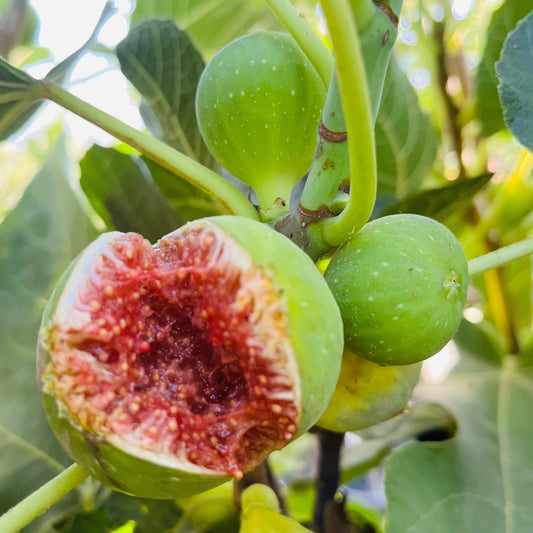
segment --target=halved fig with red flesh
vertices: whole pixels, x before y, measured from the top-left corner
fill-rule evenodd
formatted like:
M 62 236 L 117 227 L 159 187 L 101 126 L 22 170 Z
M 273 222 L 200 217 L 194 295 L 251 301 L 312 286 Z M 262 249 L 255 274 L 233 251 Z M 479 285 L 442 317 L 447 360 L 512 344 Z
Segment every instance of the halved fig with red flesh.
M 114 232 L 102 235 L 85 250 L 64 275 L 45 310 L 38 349 L 38 371 L 45 409 L 53 430 L 70 455 L 97 478 L 116 489 L 140 496 L 169 498 L 203 491 L 232 477 L 237 479 L 312 425 L 323 412 L 332 396 L 339 373 L 343 341 L 340 313 L 326 283 L 310 259 L 288 239 L 263 224 L 238 217 L 215 217 L 192 222 L 161 239 L 153 246 L 138 234 Z

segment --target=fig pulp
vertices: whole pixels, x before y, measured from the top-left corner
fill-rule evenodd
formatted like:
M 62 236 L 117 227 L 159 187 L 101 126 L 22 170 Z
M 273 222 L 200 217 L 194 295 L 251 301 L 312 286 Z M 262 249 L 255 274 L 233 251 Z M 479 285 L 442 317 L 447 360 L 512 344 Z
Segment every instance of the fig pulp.
M 69 454 L 99 479 L 116 489 L 140 496 L 169 498 L 201 491 L 256 467 L 271 451 L 279 449 L 318 419 L 330 400 L 339 373 L 342 348 L 342 325 L 338 308 L 326 284 L 310 259 L 290 241 L 265 225 L 238 217 L 216 217 L 190 223 L 152 245 L 138 234 L 114 232 L 102 235 L 84 251 L 64 276 L 45 310 L 38 351 L 39 381 L 51 426 Z

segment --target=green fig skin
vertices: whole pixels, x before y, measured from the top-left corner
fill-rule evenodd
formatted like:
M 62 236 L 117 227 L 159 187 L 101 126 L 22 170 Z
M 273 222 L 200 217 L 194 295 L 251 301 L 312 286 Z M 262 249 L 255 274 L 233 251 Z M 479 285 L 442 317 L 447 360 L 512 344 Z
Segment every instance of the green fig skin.
M 287 34 L 275 32 L 258 32 L 237 38 L 220 50 L 206 67 L 199 81 L 196 102 L 197 117 L 202 135 L 211 153 L 229 172 L 255 190 L 260 206 L 266 211 L 274 205 L 278 197 L 288 204 L 292 187 L 308 171 L 314 155 L 318 125 L 325 100 L 326 90 L 318 74 L 292 37 Z
M 138 497 L 164 499 L 186 497 L 203 492 L 230 480 L 229 476 L 210 475 L 171 468 L 138 458 L 119 449 L 108 442 L 82 429 L 76 421 L 66 413 L 51 394 L 42 394 L 42 401 L 51 429 L 69 456 L 90 473 L 92 477 L 114 490 Z
M 337 250 L 325 272 L 325 278 L 339 306 L 343 318 L 346 347 L 356 354 L 377 364 L 388 365 L 404 365 L 419 362 L 438 352 L 453 337 L 460 323 L 468 289 L 468 264 L 460 243 L 446 227 L 430 218 L 409 214 L 402 214 L 379 218 L 365 225 L 362 230 Z
M 239 217 L 223 216 L 192 222 L 160 240 L 173 239 L 175 235 L 200 228 L 206 228 L 242 247 L 252 260 L 255 267 L 273 280 L 287 313 L 289 340 L 294 360 L 290 367 L 295 369 L 294 386 L 298 389 L 295 399 L 299 414 L 298 425 L 285 443 L 302 433 L 315 423 L 331 399 L 340 370 L 343 343 L 342 322 L 337 305 L 323 278 L 307 255 L 285 237 L 263 224 Z M 71 265 L 61 278 L 44 311 L 37 352 L 37 374 L 44 408 L 52 430 L 68 454 L 98 480 L 116 490 L 136 496 L 164 499 L 183 498 L 202 492 L 238 476 L 192 464 L 169 460 L 168 456 L 162 459 L 150 450 L 141 451 L 120 445 L 116 441 L 87 429 L 73 415 L 63 401 L 57 398 L 51 385 L 53 370 L 50 339 L 56 323 L 76 298 L 79 280 L 94 261 L 94 256 L 122 233 L 114 232 L 100 236 Z M 317 309 L 327 309 L 327 319 L 317 317 Z
M 378 365 L 360 357 L 345 349 L 339 380 L 332 399 L 328 407 L 316 424 L 321 427 L 336 432 L 344 432 L 361 430 L 386 420 L 404 411 L 411 397 L 413 389 L 421 374 L 422 362 L 409 365 L 394 366 L 388 365 Z

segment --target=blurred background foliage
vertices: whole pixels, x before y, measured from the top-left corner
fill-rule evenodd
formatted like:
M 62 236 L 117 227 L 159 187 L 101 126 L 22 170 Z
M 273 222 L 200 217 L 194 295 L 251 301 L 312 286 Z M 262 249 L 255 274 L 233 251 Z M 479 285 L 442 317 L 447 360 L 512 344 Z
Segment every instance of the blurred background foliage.
M 220 212 L 210 199 L 84 121 L 46 102 L 24 126 L 0 144 L 0 267 L 0 472 L 0 513 L 69 464 L 44 422 L 35 386 L 33 354 L 40 313 L 55 281 L 72 258 L 101 230 L 114 229 L 141 231 L 153 240 L 189 219 Z M 448 515 L 450 531 L 459 529 L 464 516 L 488 517 L 488 526 L 471 531 L 500 531 L 502 512 L 484 508 L 486 500 L 520 507 L 518 492 L 531 494 L 527 479 L 533 468 L 523 446 L 532 439 L 529 421 L 514 417 L 511 402 L 518 402 L 523 413 L 531 412 L 532 384 L 527 370 L 532 354 L 532 279 L 530 259 L 488 272 L 473 282 L 463 324 L 454 342 L 424 366 L 424 378 L 411 409 L 403 416 L 357 434 L 347 434 L 342 459 L 344 492 L 338 494 L 355 532 L 382 532 L 385 513 L 389 508 L 388 531 L 404 533 L 416 517 L 407 500 L 421 499 L 419 514 L 449 496 L 453 501 L 466 491 L 472 496 L 461 501 L 463 516 L 453 518 L 446 504 L 430 515 L 432 521 Z M 400 17 L 399 34 L 376 125 L 380 183 L 375 215 L 406 211 L 435 217 L 455 231 L 469 258 L 532 235 L 533 222 L 533 156 L 507 131 L 498 94 L 495 66 L 507 35 L 533 7 L 533 0 L 405 0 Z M 127 122 L 172 143 L 172 122 L 152 103 L 164 101 L 176 116 L 191 116 L 191 98 L 176 103 L 166 90 L 164 79 L 155 80 L 159 92 L 156 99 L 139 83 L 137 71 L 128 68 L 127 53 L 136 49 L 135 34 L 124 40 L 130 27 L 152 18 L 169 19 L 185 32 L 199 51 L 195 67 L 198 72 L 219 48 L 242 33 L 282 27 L 261 0 L 171 0 L 115 1 L 115 10 L 90 44 L 85 45 L 106 2 L 0 0 L 0 55 L 38 78 L 76 52 L 68 67 L 68 90 Z M 90 480 L 28 527 L 26 531 L 101 532 L 230 532 L 239 530 L 231 487 L 224 486 L 184 502 L 152 502 L 113 493 Z M 273 455 L 270 461 L 291 517 L 304 524 L 312 522 L 318 442 L 310 433 Z M 326 40 L 316 1 L 296 0 L 295 6 Z M 501 486 L 503 477 L 514 489 L 506 494 L 485 494 L 478 468 L 489 472 L 485 485 Z M 434 494 L 419 483 L 423 477 L 448 486 L 449 494 Z M 459 476 L 464 461 L 474 461 L 481 448 L 486 462 Z M 524 370 L 509 367 L 504 356 L 521 353 Z M 495 434 L 505 437 L 506 448 L 484 450 Z M 198 141 L 195 153 L 204 163 L 217 168 Z M 385 494 L 383 459 L 396 449 L 386 462 L 388 480 Z M 423 520 L 415 531 L 431 531 Z M 475 425 L 479 432 L 471 431 L 455 431 Z M 425 440 L 445 440 L 428 447 Z M 161 27 L 152 20 L 147 28 Z M 515 452 L 512 462 L 504 453 Z

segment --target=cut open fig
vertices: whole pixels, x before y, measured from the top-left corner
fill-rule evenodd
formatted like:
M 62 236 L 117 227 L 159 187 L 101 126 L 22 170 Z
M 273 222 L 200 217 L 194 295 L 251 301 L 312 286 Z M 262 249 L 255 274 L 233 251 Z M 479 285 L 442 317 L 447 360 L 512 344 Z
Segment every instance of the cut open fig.
M 153 246 L 138 234 L 113 232 L 102 235 L 83 252 L 64 275 L 45 310 L 38 346 L 38 377 L 45 409 L 53 430 L 69 454 L 97 478 L 116 489 L 139 496 L 169 498 L 201 492 L 232 477 L 237 479 L 312 425 L 324 411 L 334 391 L 340 368 L 343 338 L 340 314 L 326 283 L 310 259 L 289 240 L 263 224 L 238 217 L 214 217 L 193 222 L 164 237 Z

